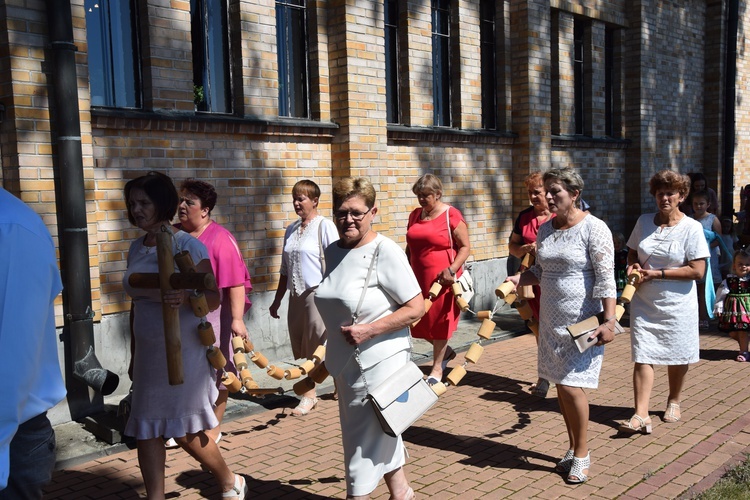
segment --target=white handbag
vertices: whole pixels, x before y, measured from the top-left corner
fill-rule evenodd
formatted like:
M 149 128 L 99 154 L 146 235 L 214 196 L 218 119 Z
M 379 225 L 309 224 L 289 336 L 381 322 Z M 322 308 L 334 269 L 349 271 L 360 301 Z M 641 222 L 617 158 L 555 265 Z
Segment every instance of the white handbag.
M 432 390 L 423 378 L 423 374 L 416 364 L 410 361 L 403 367 L 399 369 L 385 381 L 371 391 L 368 387 L 360 357 L 360 351 L 358 346 L 354 351 L 354 355 L 360 370 L 367 394 L 365 399 L 369 400 L 384 432 L 389 435 L 395 437 L 399 436 L 430 408 L 434 405 L 438 398 L 437 394 Z M 356 323 L 380 248 L 379 243 L 373 255 L 363 287 L 363 291 L 356 309 L 352 316 L 352 324 Z
M 462 275 L 455 281 L 462 287 L 462 293 L 461 297 L 468 303 L 475 293 L 473 285 L 473 280 L 467 268 L 464 266 Z M 455 259 L 455 251 L 453 247 L 452 233 L 450 228 L 449 215 L 450 205 L 445 213 L 446 213 L 446 219 L 449 236 L 450 246 L 451 250 L 454 252 L 451 258 L 451 265 Z
M 366 399 L 369 399 L 385 433 L 394 437 L 398 437 L 437 402 L 438 397 L 423 378 L 423 374 L 414 362 L 409 361 L 406 365 L 398 370 L 376 388 L 369 392 Z

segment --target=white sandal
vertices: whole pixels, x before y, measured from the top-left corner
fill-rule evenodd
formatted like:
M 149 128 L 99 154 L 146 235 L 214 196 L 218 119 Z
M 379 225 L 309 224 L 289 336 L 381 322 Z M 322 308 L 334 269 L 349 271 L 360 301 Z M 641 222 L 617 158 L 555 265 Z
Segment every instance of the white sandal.
M 557 464 L 555 469 L 557 472 L 566 473 L 570 472 L 572 463 L 574 456 L 574 450 L 569 449 L 561 460 Z
M 222 498 L 229 498 L 239 500 L 245 500 L 248 492 L 248 486 L 246 480 L 241 476 L 235 473 L 235 480 L 234 485 L 231 489 L 227 491 L 222 493 Z
M 311 398 L 303 396 L 300 401 L 297 407 L 292 410 L 291 415 L 296 416 L 305 416 L 318 405 L 318 398 Z
M 582 458 L 577 457 L 573 457 L 570 471 L 567 477 L 567 481 L 572 484 L 580 484 L 584 483 L 588 480 L 588 476 L 582 472 L 590 467 L 590 454 L 587 454 L 587 456 Z

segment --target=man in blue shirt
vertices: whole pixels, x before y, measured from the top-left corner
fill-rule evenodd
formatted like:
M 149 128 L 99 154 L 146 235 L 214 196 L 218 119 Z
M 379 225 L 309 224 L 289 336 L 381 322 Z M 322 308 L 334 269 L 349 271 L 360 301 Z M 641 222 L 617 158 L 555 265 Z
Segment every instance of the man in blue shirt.
M 48 230 L 38 215 L 15 196 L 0 187 L 0 500 L 24 498 L 42 498 L 42 487 L 50 481 L 55 462 L 55 434 L 45 412 L 64 398 L 66 393 L 58 359 L 55 326 L 54 301 L 62 288 L 54 244 Z

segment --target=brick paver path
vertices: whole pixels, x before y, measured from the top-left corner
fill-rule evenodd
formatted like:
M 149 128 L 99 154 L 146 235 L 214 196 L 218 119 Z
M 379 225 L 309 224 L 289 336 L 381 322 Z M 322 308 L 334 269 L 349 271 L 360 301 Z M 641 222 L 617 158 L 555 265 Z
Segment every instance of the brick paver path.
M 528 386 L 536 377 L 536 352 L 533 336 L 527 335 L 488 345 L 478 365 L 472 367 L 460 386 L 450 389 L 432 410 L 404 435 L 410 456 L 405 469 L 418 498 L 674 498 L 688 496 L 713 484 L 727 468 L 750 451 L 750 392 L 747 387 L 750 363 L 735 363 L 736 343 L 719 333 L 701 334 L 701 361 L 690 368 L 682 404 L 683 422 L 665 425 L 660 419 L 667 401 L 666 367 L 657 367 L 652 403 L 653 435 L 622 437 L 616 433 L 617 422 L 632 415 L 631 369 L 629 340 L 627 332 L 607 347 L 599 389 L 589 392 L 591 413 L 589 431 L 592 464 L 590 481 L 583 485 L 567 485 L 554 470 L 555 463 L 567 450 L 567 437 L 553 387 L 545 401 L 528 394 Z M 288 408 L 273 409 L 223 425 L 222 453 L 234 471 L 247 475 L 253 498 L 277 499 L 298 498 L 343 498 L 345 494 L 337 403 L 327 398 L 306 418 L 290 417 Z M 63 499 L 98 499 L 137 498 L 145 495 L 134 449 L 56 472 L 47 497 Z M 167 498 L 195 499 L 221 497 L 211 475 L 201 471 L 197 463 L 181 450 L 169 450 L 167 458 Z M 382 482 L 372 497 L 388 499 L 387 490 Z

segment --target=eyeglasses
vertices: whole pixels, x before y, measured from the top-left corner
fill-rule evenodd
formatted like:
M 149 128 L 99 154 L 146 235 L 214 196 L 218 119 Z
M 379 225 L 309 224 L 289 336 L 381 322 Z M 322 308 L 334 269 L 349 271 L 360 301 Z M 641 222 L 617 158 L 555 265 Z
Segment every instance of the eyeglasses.
M 367 214 L 372 210 L 369 207 L 368 210 L 364 212 L 356 211 L 338 211 L 334 212 L 334 217 L 338 220 L 344 221 L 351 215 L 352 220 L 357 222 L 363 220 L 366 214 Z

